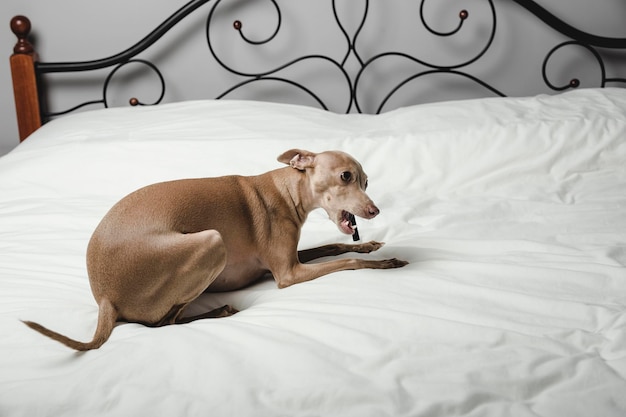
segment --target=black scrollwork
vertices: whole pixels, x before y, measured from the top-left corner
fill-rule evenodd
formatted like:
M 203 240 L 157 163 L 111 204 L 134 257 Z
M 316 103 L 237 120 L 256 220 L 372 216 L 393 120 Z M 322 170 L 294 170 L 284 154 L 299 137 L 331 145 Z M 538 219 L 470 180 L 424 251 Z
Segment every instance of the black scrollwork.
M 347 47 L 343 60 L 341 62 L 341 66 L 344 67 L 350 56 L 353 55 L 362 67 L 365 64 L 356 47 L 356 41 L 364 26 L 369 12 L 369 0 L 365 0 L 363 11 L 360 21 L 352 37 L 349 34 L 342 22 L 337 11 L 336 0 L 332 0 L 332 8 L 335 20 L 345 39 Z M 351 88 L 352 92 L 353 88 Z
M 107 99 L 107 95 L 110 83 L 118 71 L 128 64 L 135 63 L 144 65 L 153 71 L 159 78 L 161 90 L 159 97 L 153 103 L 144 103 L 134 97 L 129 98 L 129 103 L 131 106 L 144 105 L 155 105 L 161 102 L 165 94 L 166 84 L 162 74 L 156 65 L 148 61 L 140 59 L 133 59 L 124 63 L 117 65 L 109 74 L 106 78 L 103 87 L 103 97 L 102 102 L 104 107 L 108 108 L 109 104 Z
M 206 36 L 209 49 L 216 62 L 225 69 L 232 73 L 237 75 L 250 77 L 259 76 L 263 76 L 278 71 L 274 70 L 265 72 L 246 72 L 235 69 L 224 62 L 220 57 L 215 48 L 210 34 L 210 30 L 212 27 L 215 14 L 222 0 L 218 0 L 212 7 L 207 19 L 206 26 Z M 244 31 L 244 23 L 240 20 L 235 20 L 233 23 L 233 28 L 237 31 L 244 42 L 251 45 L 258 45 L 256 46 L 267 44 L 276 38 L 281 28 L 282 22 L 282 14 L 280 8 L 275 0 L 269 0 L 274 7 L 277 15 L 277 21 L 276 26 L 272 34 L 267 38 L 259 40 L 254 40 L 247 36 Z M 284 68 L 283 65 L 280 69 Z
M 104 81 L 102 91 L 102 98 L 95 100 L 86 101 L 66 110 L 55 112 L 48 112 L 44 114 L 46 119 L 70 113 L 81 108 L 92 105 L 102 105 L 105 109 L 109 107 L 108 95 L 111 82 L 118 71 L 127 65 L 133 63 L 144 65 L 153 71 L 159 77 L 161 91 L 159 96 L 153 103 L 144 103 L 134 97 L 129 97 L 129 103 L 131 106 L 144 105 L 155 105 L 160 103 L 164 98 L 166 86 L 164 77 L 156 65 L 148 61 L 140 59 L 132 59 L 115 66 L 108 74 Z
M 116 55 L 90 61 L 50 62 L 38 62 L 35 69 L 39 83 L 43 82 L 43 74 L 54 73 L 69 73 L 93 71 L 116 66 L 112 72 L 114 73 L 120 66 L 124 65 L 158 41 L 158 40 L 187 16 L 211 0 L 191 0 L 184 5 L 160 24 L 142 40 Z M 45 109 L 46 105 L 42 100 L 41 104 L 41 112 L 44 122 L 53 117 L 69 113 L 86 106 L 97 104 L 107 107 L 106 92 L 108 81 L 106 80 L 102 99 L 87 101 L 66 110 L 58 112 L 49 112 Z M 141 61 L 150 67 L 156 72 L 160 79 L 162 92 L 160 97 L 155 104 L 160 103 L 165 93 L 165 81 L 157 67 L 146 61 Z M 144 104 L 135 98 L 130 98 L 130 105 Z M 113 77 L 110 72 L 107 79 Z
M 461 62 L 451 65 L 441 65 L 423 60 L 402 52 L 387 52 L 376 55 L 370 58 L 363 66 L 355 80 L 355 89 L 356 89 L 362 76 L 375 62 L 392 57 L 399 57 L 414 62 L 420 66 L 430 69 L 417 72 L 403 79 L 390 89 L 386 96 L 382 99 L 375 113 L 382 112 L 386 104 L 396 92 L 409 83 L 419 78 L 437 74 L 444 74 L 458 76 L 472 81 L 499 96 L 504 96 L 504 94 L 484 81 L 471 74 L 460 70 L 461 69 L 468 66 L 483 57 L 493 43 L 496 32 L 496 11 L 492 0 L 487 0 L 491 13 L 491 29 L 484 46 L 473 56 Z M 425 17 L 424 8 L 426 0 L 421 0 L 419 9 L 420 19 L 426 29 L 434 35 L 442 37 L 449 37 L 459 33 L 469 16 L 469 12 L 465 9 L 461 10 L 458 14 L 459 22 L 456 28 L 446 32 L 438 31 L 432 28 L 428 23 Z M 360 113 L 362 111 L 357 99 L 355 99 L 356 107 Z
M 335 1 L 332 2 L 335 20 L 345 35 L 348 43 L 348 52 L 341 63 L 329 56 L 318 54 L 303 55 L 268 70 L 262 71 L 245 71 L 236 69 L 221 59 L 215 48 L 210 31 L 215 14 L 222 0 L 218 0 L 213 6 L 209 14 L 206 25 L 206 36 L 209 49 L 216 62 L 223 68 L 231 73 L 248 78 L 232 86 L 220 94 L 217 99 L 223 98 L 246 85 L 263 81 L 273 81 L 285 84 L 304 92 L 312 98 L 324 109 L 328 110 L 327 104 L 313 90 L 299 82 L 277 75 L 282 71 L 304 61 L 323 61 L 329 63 L 343 76 L 350 92 L 350 98 L 346 112 L 350 112 L 353 100 L 352 82 L 349 75 L 344 67 L 349 51 L 354 49 L 349 37 L 341 23 L 335 7 Z M 254 40 L 244 34 L 244 22 L 235 19 L 232 27 L 237 30 L 242 40 L 248 44 L 257 46 L 266 44 L 275 39 L 281 29 L 282 15 L 279 5 L 275 0 L 270 0 L 277 14 L 276 27 L 270 36 L 261 40 Z
M 587 49 L 594 57 L 600 69 L 600 86 L 604 88 L 607 80 L 605 66 L 602 58 L 595 48 L 577 41 L 568 41 L 559 44 L 550 50 L 543 61 L 542 68 L 542 76 L 545 83 L 548 87 L 555 91 L 562 91 L 579 87 L 581 83 L 578 78 L 572 78 L 567 84 L 559 86 L 556 85 L 551 82 L 547 74 L 547 69 L 548 65 L 555 53 L 565 47 L 575 45 Z
M 165 80 L 158 68 L 148 61 L 135 58 L 186 17 L 207 3 L 212 3 L 206 22 L 206 37 L 209 49 L 216 62 L 227 71 L 244 79 L 222 92 L 217 98 L 223 98 L 241 87 L 258 82 L 277 82 L 309 95 L 323 110 L 330 107 L 313 87 L 289 78 L 287 69 L 301 63 L 316 63 L 332 70 L 331 76 L 340 79 L 347 92 L 347 104 L 344 111 L 348 113 L 352 111 L 363 112 L 360 101 L 361 95 L 371 98 L 366 94 L 359 94 L 359 90 L 365 90 L 363 80 L 377 63 L 389 63 L 396 58 L 417 67 L 415 71 L 395 81 L 376 104 L 376 113 L 381 112 L 398 91 L 415 80 L 440 74 L 464 79 L 484 88 L 495 95 L 501 96 L 505 95 L 484 80 L 470 73 L 470 65 L 484 57 L 493 44 L 496 33 L 497 23 L 496 9 L 493 0 L 484 0 L 489 10 L 487 15 L 489 31 L 476 46 L 478 51 L 469 56 L 459 57 L 457 62 L 445 65 L 395 50 L 388 50 L 364 59 L 364 49 L 357 48 L 357 42 L 370 17 L 370 0 L 362 0 L 362 14 L 357 15 L 356 8 L 352 9 L 351 19 L 359 19 L 355 30 L 348 30 L 338 13 L 336 0 L 331 0 L 334 20 L 343 37 L 344 49 L 339 59 L 323 54 L 304 54 L 278 64 L 269 69 L 256 70 L 248 68 L 238 69 L 226 63 L 218 54 L 210 30 L 215 27 L 214 17 L 223 0 L 188 0 L 190 1 L 165 20 L 142 40 L 116 55 L 91 61 L 51 63 L 39 62 L 35 68 L 39 80 L 46 73 L 82 72 L 109 68 L 110 71 L 104 80 L 102 98 L 82 103 L 67 110 L 55 113 L 42 113 L 45 118 L 70 112 L 85 106 L 95 104 L 105 107 L 109 107 L 108 91 L 113 79 L 119 70 L 132 62 L 146 66 L 158 76 L 161 90 L 158 99 L 152 103 L 144 103 L 136 98 L 130 98 L 130 105 L 149 105 L 161 103 L 165 94 Z M 613 38 L 598 36 L 577 29 L 559 19 L 532 0 L 512 0 L 550 27 L 570 39 L 552 48 L 545 56 L 542 67 L 543 80 L 550 89 L 557 91 L 578 87 L 581 83 L 578 78 L 572 78 L 566 85 L 557 85 L 548 78 L 547 69 L 556 53 L 566 47 L 583 47 L 591 53 L 600 70 L 600 84 L 603 88 L 608 83 L 626 83 L 626 78 L 607 78 L 604 57 L 598 48 L 626 49 L 626 38 Z M 232 25 L 240 40 L 246 45 L 261 47 L 274 41 L 279 35 L 283 26 L 283 14 L 278 0 L 265 0 L 272 7 L 275 18 L 268 36 L 257 40 L 246 31 L 246 21 L 237 18 Z M 434 36 L 447 39 L 463 34 L 469 21 L 480 14 L 468 9 L 453 10 L 459 20 L 448 29 L 435 29 L 426 17 L 426 0 L 419 0 L 419 18 L 424 28 Z
M 455 34 L 460 31 L 465 21 L 469 16 L 469 12 L 464 9 L 459 12 L 459 21 L 458 26 L 454 29 L 450 31 L 446 32 L 441 32 L 434 29 L 430 26 L 425 18 L 424 13 L 424 9 L 425 1 L 422 1 L 420 5 L 420 18 L 423 25 L 429 32 L 441 37 L 451 36 Z
M 280 30 L 281 25 L 282 21 L 282 16 L 281 11 L 278 5 L 275 0 L 270 0 L 272 4 L 273 4 L 277 14 L 277 24 L 275 29 L 273 33 L 267 38 L 263 40 L 259 40 L 255 41 L 247 37 L 243 31 L 243 23 L 239 20 L 235 20 L 233 24 L 234 29 L 238 31 L 243 40 L 249 44 L 258 45 L 266 44 L 274 39 Z M 212 10 L 211 14 L 214 12 Z

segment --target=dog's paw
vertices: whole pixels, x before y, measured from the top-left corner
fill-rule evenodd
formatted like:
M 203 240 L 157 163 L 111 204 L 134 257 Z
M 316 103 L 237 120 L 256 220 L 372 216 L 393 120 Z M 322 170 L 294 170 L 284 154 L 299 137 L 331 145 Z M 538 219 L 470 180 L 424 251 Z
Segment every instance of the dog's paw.
M 355 252 L 360 253 L 370 253 L 379 249 L 384 246 L 384 242 L 371 241 L 366 243 L 355 245 Z
M 383 264 L 383 268 L 386 269 L 400 268 L 405 266 L 408 265 L 408 261 L 400 260 L 396 258 L 391 258 L 393 259 L 388 259 L 381 261 Z
M 206 317 L 209 318 L 219 318 L 228 317 L 233 315 L 239 312 L 240 311 L 236 309 L 229 305 L 225 305 L 221 307 L 213 310 L 207 313 L 206 312 Z
M 225 305 L 220 309 L 221 311 L 221 313 L 219 317 L 228 317 L 233 315 L 239 312 L 240 311 L 236 309 L 229 305 Z

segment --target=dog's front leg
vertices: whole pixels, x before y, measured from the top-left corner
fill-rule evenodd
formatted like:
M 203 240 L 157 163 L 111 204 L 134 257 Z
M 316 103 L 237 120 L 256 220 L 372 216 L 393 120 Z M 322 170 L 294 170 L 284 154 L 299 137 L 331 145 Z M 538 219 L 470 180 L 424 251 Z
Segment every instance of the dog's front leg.
M 343 244 L 339 243 L 326 245 L 310 249 L 298 251 L 298 258 L 301 263 L 305 263 L 315 259 L 331 256 L 336 256 L 342 254 L 351 252 L 356 253 L 370 253 L 379 249 L 385 244 L 382 242 L 370 241 L 370 242 L 358 244 Z
M 350 259 L 340 259 L 327 262 L 312 264 L 305 264 L 297 262 L 293 263 L 291 267 L 284 267 L 277 270 L 271 270 L 279 288 L 284 288 L 299 283 L 305 282 L 335 272 L 346 270 L 369 269 L 384 269 L 399 268 L 408 264 L 408 262 L 392 258 L 394 259 L 378 260 Z

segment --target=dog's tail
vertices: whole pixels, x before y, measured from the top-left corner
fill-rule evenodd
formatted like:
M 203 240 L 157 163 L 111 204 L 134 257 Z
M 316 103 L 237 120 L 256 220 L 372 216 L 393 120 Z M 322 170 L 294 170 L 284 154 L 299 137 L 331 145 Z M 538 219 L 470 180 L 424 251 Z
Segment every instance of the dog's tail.
M 32 329 L 37 331 L 69 347 L 80 351 L 84 351 L 98 348 L 107 341 L 112 332 L 118 317 L 118 312 L 109 300 L 103 298 L 99 304 L 99 311 L 97 327 L 92 341 L 85 343 L 77 341 L 47 328 L 37 323 L 29 321 L 22 321 Z

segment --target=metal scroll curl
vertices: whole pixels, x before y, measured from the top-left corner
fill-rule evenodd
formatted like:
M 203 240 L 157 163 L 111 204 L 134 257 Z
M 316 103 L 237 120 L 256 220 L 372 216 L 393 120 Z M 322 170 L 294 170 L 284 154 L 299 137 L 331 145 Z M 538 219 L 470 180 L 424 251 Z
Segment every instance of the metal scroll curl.
M 353 48 L 348 35 L 339 18 L 334 0 L 332 1 L 334 19 L 344 34 L 348 43 L 348 51 L 345 58 L 341 62 L 329 56 L 320 54 L 307 54 L 286 61 L 269 69 L 254 71 L 237 69 L 223 60 L 215 47 L 211 34 L 211 30 L 216 13 L 223 0 L 218 0 L 211 9 L 206 22 L 206 38 L 209 49 L 216 62 L 223 68 L 233 74 L 246 78 L 246 79 L 230 87 L 215 98 L 220 99 L 248 85 L 268 81 L 281 83 L 304 93 L 313 99 L 321 108 L 328 110 L 329 106 L 313 89 L 293 79 L 280 75 L 280 73 L 299 64 L 309 61 L 315 61 L 327 63 L 341 75 L 349 91 L 349 101 L 345 112 L 349 114 L 353 101 L 353 90 L 350 76 L 344 67 L 349 51 Z M 271 4 L 276 14 L 276 25 L 269 36 L 263 39 L 254 39 L 246 34 L 244 22 L 238 19 L 234 21 L 232 26 L 238 33 L 241 40 L 248 45 L 257 46 L 267 45 L 277 38 L 282 26 L 282 15 L 281 10 L 276 0 L 268 0 Z
M 496 11 L 492 0 L 486 0 L 491 13 L 491 27 L 484 45 L 476 54 L 455 64 L 449 65 L 442 65 L 420 59 L 403 52 L 386 52 L 375 55 L 364 63 L 355 80 L 355 90 L 356 92 L 363 75 L 377 62 L 393 57 L 408 60 L 420 66 L 421 70 L 403 78 L 392 87 L 379 103 L 376 113 L 382 112 L 385 106 L 392 97 L 407 84 L 420 78 L 438 74 L 443 74 L 460 77 L 469 80 L 499 96 L 506 95 L 486 82 L 473 75 L 462 70 L 483 57 L 491 47 L 496 33 L 497 22 Z M 448 31 L 435 30 L 427 21 L 424 11 L 426 0 L 421 0 L 419 10 L 420 20 L 428 32 L 439 37 L 451 37 L 460 33 L 470 15 L 469 10 L 463 9 L 458 12 L 458 23 L 456 27 Z M 362 112 L 356 93 L 355 96 L 355 105 L 358 111 Z
M 157 99 L 151 103 L 145 103 L 134 97 L 130 97 L 128 101 L 131 106 L 144 105 L 155 105 L 161 103 L 165 95 L 165 91 L 166 87 L 165 80 L 161 72 L 156 65 L 148 61 L 141 59 L 132 59 L 117 65 L 109 72 L 104 81 L 102 89 L 102 98 L 94 100 L 86 101 L 68 109 L 56 112 L 48 112 L 43 115 L 47 118 L 46 119 L 67 114 L 84 107 L 92 105 L 100 105 L 107 109 L 110 106 L 109 93 L 112 83 L 116 75 L 121 69 L 130 64 L 139 64 L 145 66 L 157 75 L 160 85 L 160 93 Z
M 137 63 L 145 66 L 154 72 L 158 77 L 160 84 L 160 93 L 157 99 L 151 103 L 144 103 L 135 97 L 129 98 L 129 104 L 132 106 L 143 105 L 155 105 L 160 103 L 164 98 L 166 87 L 164 78 L 157 66 L 150 62 L 142 59 L 132 59 L 115 67 L 109 74 L 105 80 L 103 88 L 103 103 L 105 107 L 109 108 L 109 102 L 107 98 L 110 83 L 118 71 L 128 64 Z
M 421 1 L 420 6 L 420 18 L 423 25 L 429 32 L 438 36 L 445 37 L 454 35 L 460 31 L 464 23 L 469 16 L 468 11 L 464 9 L 459 12 L 459 19 L 457 27 L 451 31 L 445 32 L 438 31 L 434 29 L 430 26 L 425 18 L 424 9 L 426 1 Z
M 572 78 L 567 84 L 559 86 L 551 82 L 547 74 L 547 68 L 550 62 L 557 52 L 566 47 L 571 46 L 579 46 L 589 51 L 594 57 L 600 70 L 600 86 L 605 87 L 607 80 L 605 66 L 601 56 L 596 49 L 586 44 L 576 41 L 567 41 L 559 44 L 550 50 L 543 61 L 542 68 L 542 76 L 545 83 L 548 87 L 555 91 L 564 91 L 570 89 L 578 88 L 581 85 L 580 78 Z

